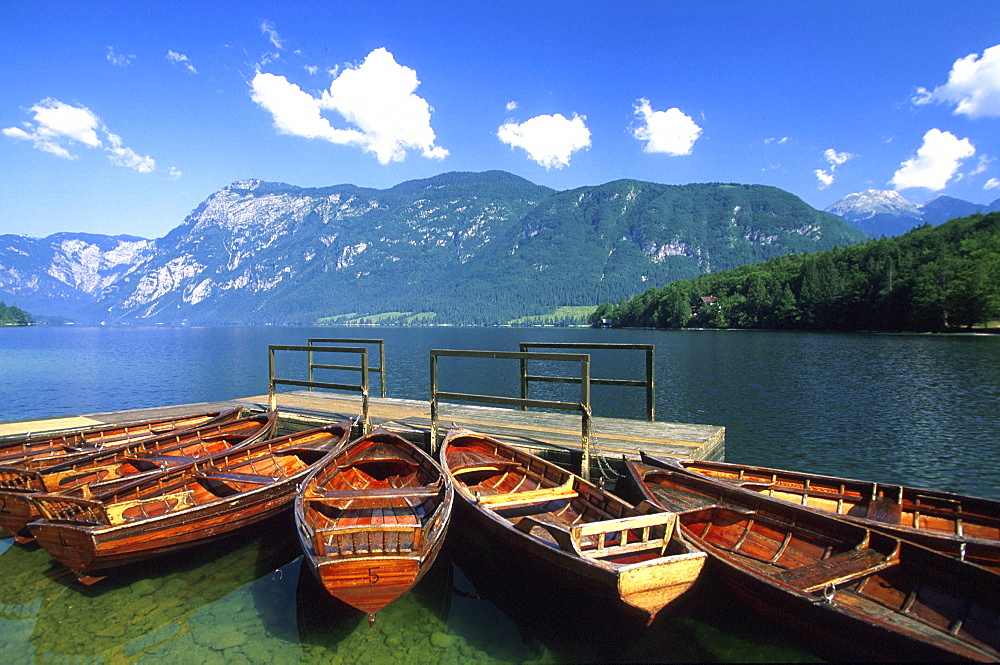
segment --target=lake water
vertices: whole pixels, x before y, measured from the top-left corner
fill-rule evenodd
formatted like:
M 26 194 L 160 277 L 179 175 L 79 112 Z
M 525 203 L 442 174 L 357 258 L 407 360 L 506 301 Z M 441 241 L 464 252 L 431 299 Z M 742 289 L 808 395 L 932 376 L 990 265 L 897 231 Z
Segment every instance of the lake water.
M 518 342 L 593 342 L 650 343 L 656 346 L 656 419 L 726 426 L 726 460 L 910 484 L 999 499 L 1000 337 L 711 331 L 639 331 L 535 328 L 37 328 L 0 329 L 0 389 L 5 419 L 25 419 L 226 399 L 266 393 L 268 344 L 304 344 L 308 337 L 360 337 L 385 339 L 388 396 L 427 400 L 430 348 L 518 351 Z M 328 599 L 302 566 L 287 520 L 279 519 L 220 544 L 122 573 L 88 589 L 79 586 L 40 549 L 0 538 L 0 663 L 372 662 L 787 661 L 814 659 L 812 653 L 705 579 L 688 601 L 644 630 L 588 601 L 545 592 L 545 580 L 524 580 L 521 571 L 511 571 L 473 534 L 454 527 L 442 557 L 417 588 L 385 609 L 371 629 L 362 616 Z M 516 361 L 460 361 L 442 358 L 442 390 L 517 395 Z M 641 389 L 594 387 L 595 415 L 642 418 L 645 400 Z M 593 377 L 640 379 L 643 369 L 642 353 L 593 353 Z M 279 376 L 302 375 L 301 356 L 279 354 Z M 573 400 L 571 386 L 532 389 L 532 396 Z

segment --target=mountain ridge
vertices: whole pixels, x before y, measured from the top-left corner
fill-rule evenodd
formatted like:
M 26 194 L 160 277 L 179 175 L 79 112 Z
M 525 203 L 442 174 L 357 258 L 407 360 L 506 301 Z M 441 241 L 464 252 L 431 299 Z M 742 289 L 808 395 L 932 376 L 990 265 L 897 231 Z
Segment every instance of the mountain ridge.
M 54 240 L 0 235 L 0 296 L 40 314 L 67 314 L 84 322 L 226 324 L 271 323 L 308 324 L 349 313 L 422 312 L 437 323 L 499 323 L 566 305 L 600 304 L 678 279 L 789 253 L 820 250 L 863 240 L 863 235 L 838 217 L 815 210 L 788 192 L 768 186 L 719 183 L 668 185 L 626 179 L 559 192 L 502 171 L 445 173 L 380 190 L 348 184 L 311 188 L 252 179 L 238 180 L 207 197 L 176 227 L 159 240 L 79 235 L 75 251 L 64 237 Z
M 921 204 L 913 203 L 894 190 L 879 190 L 872 189 L 847 195 L 823 210 L 841 217 L 871 237 L 898 236 L 921 224 L 928 223 L 935 226 L 954 218 L 968 216 L 973 214 L 1000 211 L 1000 198 L 987 205 L 977 204 L 945 195 L 937 195 Z

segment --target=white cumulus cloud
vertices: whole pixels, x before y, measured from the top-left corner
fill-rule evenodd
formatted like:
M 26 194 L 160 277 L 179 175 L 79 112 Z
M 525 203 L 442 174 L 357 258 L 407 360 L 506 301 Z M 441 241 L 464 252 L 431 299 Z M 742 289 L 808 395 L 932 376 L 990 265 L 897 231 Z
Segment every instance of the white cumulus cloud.
M 574 114 L 571 120 L 558 113 L 551 115 L 539 115 L 521 123 L 509 121 L 498 128 L 497 136 L 503 143 L 524 149 L 528 154 L 529 158 L 547 169 L 568 167 L 572 153 L 591 146 L 590 131 L 586 126 L 585 117 Z
M 424 157 L 440 159 L 448 155 L 448 150 L 435 145 L 436 136 L 430 124 L 432 109 L 426 101 L 414 93 L 420 83 L 414 70 L 398 64 L 386 49 L 380 48 L 371 52 L 360 66 L 346 68 L 338 73 L 328 88 L 316 98 L 282 76 L 258 72 L 251 83 L 253 101 L 271 113 L 276 129 L 285 134 L 325 140 L 337 144 L 357 146 L 374 154 L 381 164 L 404 160 L 408 149 L 420 150 Z M 337 128 L 323 115 L 323 111 L 333 111 L 354 128 Z
M 182 65 L 189 73 L 196 74 L 198 73 L 195 67 L 191 63 L 189 59 L 186 55 L 170 50 L 169 49 L 166 58 L 170 61 Z
M 129 66 L 136 58 L 136 54 L 116 54 L 112 46 L 107 46 L 107 55 L 106 57 L 109 62 L 115 66 L 124 67 Z
M 984 190 L 990 190 L 1000 188 L 1000 179 L 996 178 L 990 178 L 984 185 Z
M 647 99 L 639 99 L 634 107 L 635 114 L 643 123 L 631 132 L 635 138 L 646 142 L 643 152 L 654 153 L 661 153 L 678 156 L 691 154 L 693 146 L 704 130 L 678 108 L 671 108 L 665 111 L 654 111 Z
M 283 48 L 283 41 L 277 31 L 273 23 L 267 20 L 263 20 L 260 26 L 261 32 L 266 35 L 273 46 L 279 50 Z
M 55 99 L 49 98 L 41 101 L 29 109 L 34 115 L 33 121 L 25 121 L 21 127 L 10 127 L 0 130 L 4 135 L 14 139 L 30 141 L 35 148 L 70 160 L 78 158 L 71 150 L 78 144 L 90 148 L 103 148 L 112 163 L 136 170 L 141 173 L 148 173 L 155 170 L 155 161 L 149 156 L 143 157 L 122 144 L 121 138 L 107 129 L 96 115 L 86 107 L 67 104 Z
M 831 148 L 824 151 L 823 155 L 829 166 L 827 170 L 821 169 L 816 169 L 814 173 L 819 181 L 819 188 L 824 189 L 829 186 L 834 182 L 834 174 L 837 168 L 857 155 L 846 152 L 839 152 Z
M 975 154 L 975 149 L 968 139 L 959 139 L 951 133 L 934 128 L 928 131 L 923 138 L 923 144 L 918 150 L 916 156 L 903 162 L 889 183 L 899 190 L 918 187 L 935 191 L 944 189 L 948 182 L 957 172 L 962 160 L 971 157 Z
M 985 49 L 981 57 L 974 52 L 954 62 L 947 83 L 930 90 L 921 87 L 911 101 L 918 105 L 933 103 L 946 103 L 955 105 L 954 113 L 966 115 L 971 118 L 992 117 L 1000 117 L 1000 44 Z

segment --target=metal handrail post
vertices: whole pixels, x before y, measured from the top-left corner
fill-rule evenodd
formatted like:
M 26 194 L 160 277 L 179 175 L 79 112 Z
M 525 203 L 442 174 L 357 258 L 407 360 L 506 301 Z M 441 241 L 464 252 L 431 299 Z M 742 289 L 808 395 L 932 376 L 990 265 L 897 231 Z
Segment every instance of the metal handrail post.
M 269 410 L 274 411 L 276 408 L 275 373 L 275 361 L 274 350 L 269 347 L 268 352 L 269 381 L 268 392 L 268 396 Z
M 646 351 L 646 370 L 647 380 L 646 391 L 647 413 L 647 420 L 652 423 L 655 419 L 655 370 L 654 347 L 650 346 Z
M 520 361 L 520 373 L 521 395 L 521 400 L 526 400 L 528 397 L 528 381 L 527 377 L 528 373 L 527 358 L 522 358 Z M 521 411 L 527 411 L 528 409 L 527 405 L 521 405 Z M 520 351 L 524 352 L 523 344 Z
M 379 367 L 381 394 L 382 399 L 386 397 L 386 393 L 385 348 L 384 342 L 379 339 L 379 351 L 380 363 Z
M 367 348 L 362 347 L 361 356 L 362 380 L 361 384 L 362 388 L 362 434 L 367 435 L 371 430 L 371 426 L 369 396 L 369 384 L 368 353 Z
M 438 391 L 438 362 L 437 355 L 430 353 L 430 403 L 431 419 L 430 442 L 430 451 L 432 456 L 437 455 L 438 441 L 438 420 L 439 416 L 437 395 Z
M 313 351 L 310 349 L 308 352 L 308 369 L 307 367 L 308 374 L 307 379 L 309 383 L 313 383 L 314 379 L 314 360 Z M 313 391 L 313 386 L 310 385 L 307 389 L 309 391 Z M 308 345 L 311 347 L 311 343 Z
M 589 354 L 581 363 L 581 396 L 582 418 L 582 446 L 581 475 L 586 481 L 591 481 L 590 468 L 590 441 L 592 429 L 591 395 L 590 386 L 590 359 Z

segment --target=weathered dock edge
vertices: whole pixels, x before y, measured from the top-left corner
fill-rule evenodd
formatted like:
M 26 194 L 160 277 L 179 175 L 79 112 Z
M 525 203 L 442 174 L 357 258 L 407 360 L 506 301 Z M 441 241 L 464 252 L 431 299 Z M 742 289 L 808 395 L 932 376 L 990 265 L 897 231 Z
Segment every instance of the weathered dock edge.
M 623 456 L 638 460 L 640 449 L 659 456 L 706 460 L 723 460 L 725 451 L 725 427 L 709 425 L 669 423 L 627 419 L 594 417 L 591 456 L 596 458 L 595 471 L 604 476 L 624 473 Z M 440 417 L 443 425 L 456 424 L 501 440 L 572 469 L 578 469 L 582 458 L 579 417 L 572 414 L 529 411 L 495 407 L 442 403 Z M 0 430 L 6 438 L 29 432 L 64 430 L 82 425 L 117 424 L 211 408 L 241 406 L 253 412 L 267 410 L 268 394 L 216 402 L 178 405 L 82 415 L 73 419 L 57 418 L 0 423 Z M 292 391 L 277 394 L 277 404 L 280 414 L 279 428 L 284 432 L 298 430 L 360 416 L 360 396 L 314 391 Z M 371 426 L 385 426 L 429 451 L 431 423 L 429 401 L 371 397 L 370 402 Z

